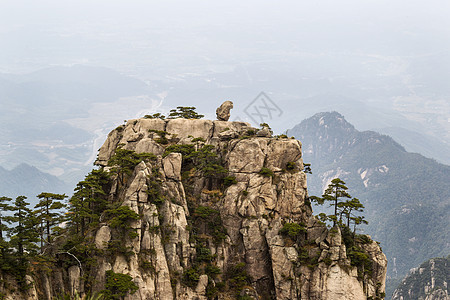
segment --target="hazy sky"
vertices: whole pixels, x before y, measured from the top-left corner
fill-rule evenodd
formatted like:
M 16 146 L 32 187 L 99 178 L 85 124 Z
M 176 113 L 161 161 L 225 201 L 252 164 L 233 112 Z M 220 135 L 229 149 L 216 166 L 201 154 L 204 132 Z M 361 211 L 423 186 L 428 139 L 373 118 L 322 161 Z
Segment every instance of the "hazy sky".
M 46 50 L 67 51 L 66 63 L 85 62 L 104 65 L 109 63 L 100 59 L 94 49 L 100 41 L 104 47 L 110 44 L 112 53 L 121 49 L 129 54 L 128 59 L 131 64 L 137 48 L 153 46 L 161 50 L 171 51 L 181 36 L 201 41 L 204 47 L 196 47 L 186 44 L 186 57 L 208 54 L 212 59 L 233 61 L 233 56 L 243 54 L 250 59 L 252 55 L 257 56 L 271 54 L 268 49 L 325 52 L 331 50 L 369 52 L 371 48 L 374 54 L 403 55 L 421 55 L 449 50 L 450 22 L 448 17 L 450 2 L 443 0 L 419 1 L 386 1 L 382 0 L 332 1 L 172 1 L 40 0 L 1 0 L 0 5 L 0 70 L 27 69 L 19 60 L 26 61 L 31 57 L 50 55 Z M 63 63 L 58 52 L 54 64 Z M 80 51 L 78 58 L 74 51 L 80 48 L 91 51 Z M 257 45 L 262 41 L 266 41 L 258 51 Z M 115 66 L 112 56 L 110 65 Z M 160 59 L 166 58 L 162 51 Z M 176 63 L 189 63 L 182 60 Z M 253 52 L 246 52 L 250 47 Z M 44 59 L 50 64 L 52 60 Z
M 360 129 L 378 129 L 399 126 L 440 139 L 450 145 L 450 20 L 450 0 L 394 0 L 254 1 L 233 1 L 127 0 L 0 0 L 0 73 L 24 73 L 52 66 L 68 66 L 76 64 L 106 67 L 146 81 L 154 93 L 142 96 L 167 95 L 164 101 L 171 107 L 179 105 L 195 105 L 209 117 L 214 117 L 215 108 L 221 101 L 230 99 L 236 102 L 234 115 L 248 121 L 243 110 L 261 91 L 267 92 L 284 112 L 283 118 L 269 121 L 278 132 L 291 128 L 303 119 L 323 110 L 338 110 Z M 141 107 L 123 118 L 134 117 L 146 107 Z

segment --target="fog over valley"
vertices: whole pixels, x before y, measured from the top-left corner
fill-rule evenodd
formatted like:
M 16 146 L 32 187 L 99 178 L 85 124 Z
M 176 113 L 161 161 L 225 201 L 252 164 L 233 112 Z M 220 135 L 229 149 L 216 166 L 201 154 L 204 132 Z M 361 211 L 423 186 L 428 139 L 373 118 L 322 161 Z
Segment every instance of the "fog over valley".
M 157 113 L 166 115 L 177 106 L 192 106 L 207 119 L 216 120 L 216 107 L 228 99 L 234 102 L 230 121 L 245 121 L 256 127 L 267 122 L 276 135 L 296 136 L 303 144 L 303 158 L 312 164 L 312 174 L 308 176 L 308 192 L 319 195 L 336 176 L 349 182 L 368 209 L 369 225 L 362 228 L 381 241 L 384 253 L 388 254 L 388 292 L 392 293 L 408 270 L 437 255 L 448 255 L 450 244 L 447 234 L 449 198 L 448 185 L 450 154 L 450 2 L 442 0 L 418 0 L 268 1 L 94 0 L 1 0 L 0 9 L 0 196 L 17 197 L 21 192 L 35 202 L 34 196 L 43 191 L 72 194 L 75 186 L 92 169 L 100 148 L 111 131 L 129 120 Z

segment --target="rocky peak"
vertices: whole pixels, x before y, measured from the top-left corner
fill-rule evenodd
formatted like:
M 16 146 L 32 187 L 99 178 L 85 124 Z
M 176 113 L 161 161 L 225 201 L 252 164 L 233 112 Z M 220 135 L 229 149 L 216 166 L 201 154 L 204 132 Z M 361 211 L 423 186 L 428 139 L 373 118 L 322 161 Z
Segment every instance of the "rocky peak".
M 392 300 L 411 300 L 415 299 L 422 300 L 448 300 L 449 299 L 448 287 L 450 279 L 450 255 L 445 258 L 434 258 L 427 261 L 420 265 L 420 267 L 411 269 L 410 273 L 404 278 L 393 294 Z
M 125 274 L 131 278 L 138 291 L 127 294 L 126 299 L 363 299 L 381 299 L 384 289 L 386 258 L 377 244 L 368 238 L 351 246 L 339 228 L 329 229 L 313 216 L 307 193 L 306 175 L 303 171 L 301 144 L 298 140 L 282 137 L 271 137 L 270 130 L 254 128 L 245 122 L 214 121 L 198 119 L 144 119 L 130 120 L 111 132 L 100 150 L 96 164 L 111 174 L 106 197 L 110 203 L 115 203 L 139 215 L 138 219 L 129 220 L 125 228 L 128 234 L 118 230 L 106 214 L 83 238 L 95 245 L 94 258 L 97 264 L 80 268 L 77 262 L 57 268 L 51 278 L 42 274 L 37 285 L 39 295 L 56 295 L 58 287 L 72 294 L 102 291 L 110 274 Z M 363 264 L 355 256 L 355 246 L 364 258 Z M 123 155 L 124 166 L 118 165 L 118 155 Z
M 317 136 L 322 138 L 331 135 L 336 135 L 337 133 L 340 135 L 348 135 L 357 132 L 353 125 L 346 121 L 344 116 L 334 110 L 333 112 L 324 112 L 318 113 L 311 117 L 302 121 L 302 122 L 294 127 L 291 131 L 294 132 L 298 132 L 305 131 L 309 128 L 315 128 L 317 131 Z
M 151 168 L 159 168 L 162 175 L 162 189 L 172 196 L 157 210 L 164 225 L 176 228 L 168 242 L 162 247 L 160 260 L 167 260 L 167 272 L 172 279 L 175 272 L 184 274 L 193 267 L 198 273 L 198 280 L 189 289 L 181 280 L 171 292 L 177 297 L 182 297 L 182 293 L 204 298 L 210 284 L 227 286 L 223 292 L 217 292 L 221 299 L 236 292 L 242 296 L 284 299 L 304 298 L 309 299 L 362 299 L 380 297 L 384 288 L 386 260 L 375 241 L 365 246 L 374 267 L 370 276 L 359 272 L 346 254 L 346 246 L 342 241 L 340 231 L 330 231 L 312 216 L 311 207 L 307 199 L 306 175 L 303 171 L 301 143 L 295 139 L 281 138 L 271 138 L 269 134 L 263 134 L 265 128 L 257 129 L 244 122 L 177 119 L 162 120 L 156 119 L 128 120 L 126 125 L 111 132 L 107 140 L 100 150 L 97 163 L 104 167 L 119 146 L 138 153 L 151 152 L 162 158 L 154 166 L 143 166 L 124 194 L 137 195 L 146 189 L 145 176 L 137 175 L 150 173 Z M 194 145 L 197 150 L 210 144 L 225 169 L 227 184 L 207 176 L 199 170 L 199 160 L 190 166 L 186 159 L 189 154 L 172 153 L 167 155 L 168 149 L 180 147 L 175 145 Z M 216 255 L 211 264 L 220 269 L 221 276 L 205 276 L 195 262 L 200 250 Z M 208 226 L 198 220 L 198 209 L 211 210 L 222 223 L 217 225 L 225 234 L 219 241 Z M 237 265 L 245 276 L 244 289 L 233 287 L 233 276 L 229 272 L 238 272 Z M 146 207 L 151 200 L 125 200 L 125 205 L 132 207 Z M 287 225 L 294 224 L 301 229 L 292 236 L 281 233 Z M 186 229 L 186 224 L 201 227 L 192 232 Z

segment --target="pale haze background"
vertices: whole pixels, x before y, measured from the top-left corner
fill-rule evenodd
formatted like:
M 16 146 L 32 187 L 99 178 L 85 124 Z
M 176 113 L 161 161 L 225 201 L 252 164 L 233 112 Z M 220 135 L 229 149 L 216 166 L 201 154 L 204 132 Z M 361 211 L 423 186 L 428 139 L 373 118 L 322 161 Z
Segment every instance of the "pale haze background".
M 11 169 L 23 162 L 34 166 L 72 184 L 90 169 L 97 150 L 110 130 L 127 119 L 141 117 L 147 113 L 164 112 L 179 105 L 196 107 L 209 118 L 214 118 L 214 110 L 223 100 L 232 100 L 236 104 L 231 118 L 253 122 L 244 111 L 263 90 L 283 112 L 263 119 L 280 134 L 316 112 L 337 110 L 360 130 L 373 129 L 392 136 L 410 151 L 419 153 L 450 165 L 450 23 L 448 16 L 450 5 L 448 1 L 214 1 L 111 1 L 1 0 L 0 5 L 0 150 L 0 166 Z
M 75 186 L 93 166 L 98 150 L 111 130 L 127 120 L 158 112 L 166 113 L 177 106 L 196 106 L 199 112 L 214 120 L 216 107 L 226 100 L 234 101 L 231 120 L 244 120 L 258 127 L 261 122 L 269 123 L 277 134 L 285 133 L 303 120 L 323 111 L 337 111 L 359 131 L 372 130 L 389 135 L 409 151 L 418 153 L 450 166 L 450 0 L 438 0 L 248 1 L 234 1 L 41 0 L 0 0 L 0 196 L 26 195 L 33 204 L 38 193 L 45 191 L 71 194 Z M 388 285 L 389 295 L 409 268 L 418 266 L 407 256 L 418 249 L 422 251 L 414 259 L 421 259 L 428 253 L 444 253 L 450 245 L 445 239 L 448 222 L 443 207 L 449 207 L 445 192 L 430 196 L 410 193 L 412 186 L 436 193 L 448 187 L 432 176 L 448 177 L 448 167 L 418 157 L 415 161 L 426 161 L 425 165 L 394 166 L 390 172 L 401 175 L 379 185 L 386 189 L 396 182 L 401 183 L 382 194 L 372 194 L 359 182 L 362 200 L 371 198 L 369 233 L 382 242 L 383 249 L 389 256 L 389 277 L 394 277 Z M 320 189 L 319 178 L 332 167 L 319 165 L 337 153 L 331 152 L 319 161 L 313 161 L 313 174 L 308 177 L 309 192 Z M 292 135 L 318 137 L 311 141 L 304 141 L 305 149 L 309 143 L 330 150 L 327 138 L 304 130 L 291 130 Z M 269 115 L 260 99 L 254 100 L 261 92 L 265 93 L 279 110 Z M 364 176 L 359 175 L 359 169 L 354 175 L 353 188 Z M 437 227 L 431 231 L 424 215 Z M 406 208 L 419 216 L 402 215 Z M 386 147 L 400 151 L 393 141 Z M 367 161 L 377 156 L 368 150 Z M 379 207 L 387 210 L 376 218 Z M 257 108 L 264 116 L 253 115 Z M 381 141 L 391 141 L 388 137 L 376 138 Z M 376 201 L 388 197 L 383 205 Z M 421 173 L 427 167 L 432 174 Z M 350 163 L 348 169 L 359 168 Z M 398 273 L 394 263 L 398 257 Z

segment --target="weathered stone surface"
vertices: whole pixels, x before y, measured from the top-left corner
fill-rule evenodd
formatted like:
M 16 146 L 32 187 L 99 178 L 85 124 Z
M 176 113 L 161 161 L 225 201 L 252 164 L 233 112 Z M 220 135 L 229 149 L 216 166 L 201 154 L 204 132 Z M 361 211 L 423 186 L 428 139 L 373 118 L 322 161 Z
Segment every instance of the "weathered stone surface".
M 186 229 L 188 224 L 187 221 L 184 208 L 182 206 L 166 201 L 163 205 L 161 212 L 164 221 L 162 225 L 165 229 L 165 235 L 167 240 L 164 246 L 169 268 L 173 271 L 181 273 L 183 272 L 183 266 L 187 265 L 190 251 L 189 234 Z
M 351 276 L 338 265 L 333 265 L 329 270 L 327 276 L 326 295 L 326 299 L 346 300 L 349 299 L 366 299 L 366 294 L 365 296 L 364 291 L 361 281 L 360 283 L 355 276 Z
M 115 129 L 109 133 L 107 138 L 105 142 L 100 149 L 96 163 L 102 166 L 106 166 L 108 161 L 111 157 L 116 149 L 119 142 L 123 135 L 121 131 L 122 130 Z
M 110 201 L 130 207 L 141 218 L 126 223 L 137 236 L 119 233 L 121 229 L 105 225 L 110 220 L 102 220 L 97 230 L 89 233 L 97 248 L 107 253 L 107 242 L 116 239 L 131 252 L 97 257 L 97 265 L 88 276 L 94 277 L 93 290 L 98 292 L 104 288 L 106 270 L 130 275 L 139 289 L 135 294 L 126 296 L 125 299 L 206 299 L 207 285 L 226 279 L 227 271 L 243 261 L 250 280 L 241 291 L 241 295 L 258 299 L 310 299 L 314 300 L 363 299 L 376 294 L 377 282 L 384 289 L 386 258 L 375 242 L 363 246 L 373 261 L 373 276 L 363 284 L 358 280 L 356 268 L 351 266 L 339 228 L 328 229 L 313 216 L 310 205 L 304 202 L 307 196 L 306 175 L 303 171 L 301 143 L 292 139 L 270 137 L 270 131 L 263 129 L 254 134 L 255 129 L 245 122 L 229 122 L 225 112 L 221 121 L 174 119 L 167 120 L 153 119 L 129 120 L 127 124 L 111 132 L 101 149 L 97 163 L 104 167 L 120 143 L 125 148 L 139 153 L 150 152 L 158 155 L 157 159 L 139 163 L 123 182 L 112 181 Z M 216 159 L 229 171 L 226 175 L 235 177 L 236 183 L 225 186 L 219 176 L 205 177 L 198 167 L 198 160 L 187 168 L 180 153 L 172 153 L 162 158 L 166 146 L 176 144 L 192 144 L 191 140 L 198 136 L 215 147 Z M 77 265 L 68 270 L 58 270 L 59 281 L 71 279 L 67 292 L 73 292 L 76 285 L 83 286 L 83 276 L 77 273 Z M 306 232 L 292 238 L 280 234 L 280 229 L 287 223 L 305 224 Z M 195 265 L 198 269 L 198 281 L 188 287 L 183 280 L 185 272 Z M 46 277 L 41 282 L 47 299 L 56 296 L 52 284 L 56 280 Z M 222 275 L 209 279 L 203 270 L 208 263 L 219 269 Z M 154 192 L 159 193 L 158 199 L 148 196 L 150 181 Z M 223 227 L 225 234 L 218 240 L 212 237 Z M 164 133 L 152 131 L 167 131 L 168 142 L 159 140 Z M 262 167 L 271 170 L 273 174 L 260 174 Z M 201 206 L 211 208 L 203 212 L 195 210 Z M 220 294 L 218 299 L 228 299 L 228 294 Z M 195 144 L 198 150 L 204 142 Z M 181 180 L 181 169 L 186 172 Z M 213 211 L 214 220 L 208 219 Z M 206 256 L 199 261 L 200 253 Z
M 168 120 L 167 124 L 166 131 L 172 134 L 176 134 L 178 138 L 183 139 L 187 139 L 190 135 L 194 138 L 202 138 L 206 140 L 212 136 L 213 126 L 213 122 L 209 120 L 197 119 L 193 119 L 191 120 L 179 118 L 175 119 Z
M 80 268 L 77 266 L 72 266 L 68 268 L 69 284 L 69 288 L 71 295 L 74 295 L 79 293 L 80 291 L 80 283 L 81 283 L 80 279 L 81 271 L 80 273 Z
M 267 127 L 263 127 L 263 128 L 257 131 L 256 134 L 259 137 L 271 137 L 272 135 L 271 131 Z
M 213 121 L 214 129 L 213 136 L 211 137 L 217 137 L 223 132 L 230 130 L 237 133 L 239 136 L 239 134 L 243 134 L 246 129 L 251 127 L 252 126 L 248 123 L 244 122 L 235 122 L 223 121 L 215 120 L 217 121 Z
M 220 132 L 218 135 L 218 137 L 222 140 L 229 140 L 235 138 L 237 138 L 239 134 L 237 131 L 231 130 L 225 130 L 227 131 Z
M 181 179 L 181 171 L 182 155 L 179 153 L 170 153 L 170 154 L 166 156 L 163 160 L 163 166 L 165 175 L 167 179 L 171 179 L 173 180 L 180 181 Z
M 164 131 L 166 126 L 166 121 L 159 119 L 138 119 L 136 120 L 130 120 L 127 122 L 127 126 L 132 124 L 133 127 L 132 127 L 135 132 L 147 133 L 150 131 L 148 130 Z
M 231 146 L 234 150 L 229 153 L 228 158 L 229 165 L 228 167 L 231 172 L 258 173 L 262 169 L 266 157 L 267 145 L 267 140 L 263 139 L 246 139 L 242 140 L 231 141 Z
M 385 255 L 381 250 L 380 246 L 374 241 L 371 241 L 371 243 L 362 245 L 362 248 L 366 250 L 370 257 L 373 263 L 373 273 L 372 277 L 373 285 L 369 287 L 371 294 L 375 294 L 377 284 L 380 284 L 380 291 L 384 291 L 385 289 L 386 272 L 387 266 L 387 259 Z
M 140 140 L 136 144 L 135 148 L 135 152 L 138 153 L 152 153 L 156 155 L 162 155 L 164 151 L 164 147 L 163 147 L 152 139 L 150 138 L 144 138 Z
M 110 226 L 105 225 L 103 226 L 101 226 L 99 230 L 97 232 L 95 238 L 95 244 L 96 248 L 103 250 L 107 249 L 107 245 L 111 238 L 111 231 L 109 227 Z
M 217 108 L 216 113 L 217 119 L 223 121 L 228 121 L 230 117 L 230 111 L 233 107 L 233 102 L 231 101 L 226 101 L 222 103 L 220 107 Z
M 341 231 L 340 231 L 339 227 L 335 226 L 329 231 L 327 236 L 326 239 L 329 245 L 339 247 L 342 243 Z
M 275 141 L 272 140 L 268 145 L 267 152 L 267 159 L 266 166 L 273 171 L 279 171 L 288 169 L 287 166 L 288 163 L 294 163 L 296 170 L 303 170 L 303 163 L 301 160 L 302 155 L 301 150 L 301 144 L 299 141 L 292 139 L 280 139 Z

